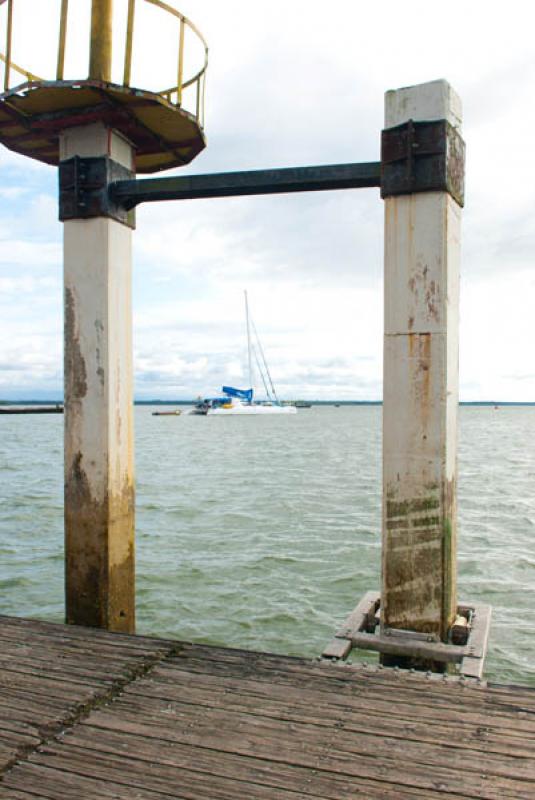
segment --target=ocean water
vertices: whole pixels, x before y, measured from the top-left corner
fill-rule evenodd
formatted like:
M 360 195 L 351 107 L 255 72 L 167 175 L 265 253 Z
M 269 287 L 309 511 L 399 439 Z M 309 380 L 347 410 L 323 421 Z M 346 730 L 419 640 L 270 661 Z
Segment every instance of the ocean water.
M 137 537 L 137 632 L 186 640 L 317 657 L 337 626 L 368 589 L 380 589 L 381 407 L 313 407 L 288 417 L 153 417 L 150 407 L 136 407 Z M 535 407 L 461 407 L 460 412 L 459 470 L 459 598 L 493 605 L 493 621 L 485 675 L 491 680 L 535 685 Z M 62 416 L 0 416 L 0 613 L 59 621 L 63 620 Z

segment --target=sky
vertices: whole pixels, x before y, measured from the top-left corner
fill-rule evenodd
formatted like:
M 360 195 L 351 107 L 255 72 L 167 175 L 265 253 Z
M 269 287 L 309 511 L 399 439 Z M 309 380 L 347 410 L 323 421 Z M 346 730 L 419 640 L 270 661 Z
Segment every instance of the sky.
M 379 160 L 384 91 L 440 78 L 448 79 L 463 101 L 467 159 L 461 271 L 460 394 L 461 400 L 535 401 L 535 161 L 533 155 L 535 63 L 532 4 L 522 0 L 433 3 L 416 1 L 371 3 L 358 0 L 332 0 L 327 4 L 307 0 L 172 0 L 204 34 L 210 49 L 206 93 L 206 148 L 190 166 L 165 174 L 183 174 Z M 377 189 L 159 203 L 138 207 L 134 244 L 134 320 L 135 396 L 140 399 L 181 399 L 217 393 L 223 384 L 247 385 L 243 289 L 247 289 L 252 312 L 278 393 L 283 398 L 376 400 L 382 397 L 383 304 L 383 205 Z M 57 169 L 0 149 L 0 399 L 58 398 L 62 391 L 62 230 L 57 218 Z M 46 77 L 53 75 L 57 0 L 15 0 L 16 62 Z M 134 79 L 141 88 L 155 88 L 169 64 L 169 30 L 161 40 L 149 17 L 134 42 Z M 85 77 L 88 0 L 75 0 L 77 46 L 67 53 L 67 77 Z M 200 54 L 192 48 L 186 68 L 193 69 Z M 117 0 L 116 17 L 124 17 L 125 0 Z

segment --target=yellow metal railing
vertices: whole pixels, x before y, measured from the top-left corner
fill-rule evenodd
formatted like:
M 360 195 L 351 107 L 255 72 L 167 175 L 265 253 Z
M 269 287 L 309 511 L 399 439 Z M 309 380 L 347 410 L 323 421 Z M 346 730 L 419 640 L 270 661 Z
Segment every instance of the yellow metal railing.
M 204 105 L 206 72 L 208 64 L 208 49 L 206 41 L 196 26 L 175 8 L 162 0 L 128 0 L 122 83 L 123 87 L 130 87 L 133 58 L 133 47 L 136 7 L 140 2 L 152 5 L 174 18 L 177 22 L 177 34 L 178 52 L 176 68 L 176 84 L 155 92 L 175 107 L 182 107 L 184 90 L 191 87 L 194 93 L 193 112 L 200 125 L 204 126 Z M 18 83 L 11 83 L 13 73 L 23 77 L 28 82 L 37 83 L 51 80 L 39 77 L 34 73 L 16 64 L 12 59 L 13 27 L 14 7 L 17 0 L 0 0 L 0 10 L 4 6 L 7 12 L 6 25 L 6 38 L 4 52 L 0 52 L 0 61 L 4 63 L 4 92 L 18 88 Z M 69 0 L 58 0 L 61 2 L 55 81 L 64 81 L 65 59 L 67 43 L 67 27 L 69 12 Z M 203 59 L 201 67 L 192 77 L 184 78 L 184 56 L 188 39 L 188 32 L 190 37 L 195 36 L 202 47 Z

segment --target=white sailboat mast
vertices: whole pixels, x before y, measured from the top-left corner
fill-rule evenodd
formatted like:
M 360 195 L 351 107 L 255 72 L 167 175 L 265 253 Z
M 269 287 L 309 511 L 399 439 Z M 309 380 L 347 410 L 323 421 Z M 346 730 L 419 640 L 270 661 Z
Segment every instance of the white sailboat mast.
M 251 340 L 250 323 L 247 290 L 244 290 L 245 303 L 246 325 L 247 333 L 248 363 L 249 383 L 249 387 L 253 389 L 252 366 L 252 359 Z
M 278 403 L 279 402 L 269 369 L 260 339 L 253 320 L 251 320 L 253 331 L 256 339 L 256 343 L 260 353 L 267 379 L 271 388 L 271 394 L 261 367 L 259 366 L 268 398 L 273 399 Z

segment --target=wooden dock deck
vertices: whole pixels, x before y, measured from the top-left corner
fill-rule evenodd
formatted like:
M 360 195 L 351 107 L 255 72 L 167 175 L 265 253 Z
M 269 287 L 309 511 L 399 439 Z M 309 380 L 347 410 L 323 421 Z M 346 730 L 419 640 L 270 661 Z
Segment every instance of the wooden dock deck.
M 12 800 L 119 798 L 150 800 L 181 798 L 218 800 L 253 799 L 270 800 L 374 798 L 417 798 L 458 800 L 468 798 L 535 798 L 535 689 L 493 686 L 369 667 L 343 665 L 124 635 L 0 616 L 0 797 Z

